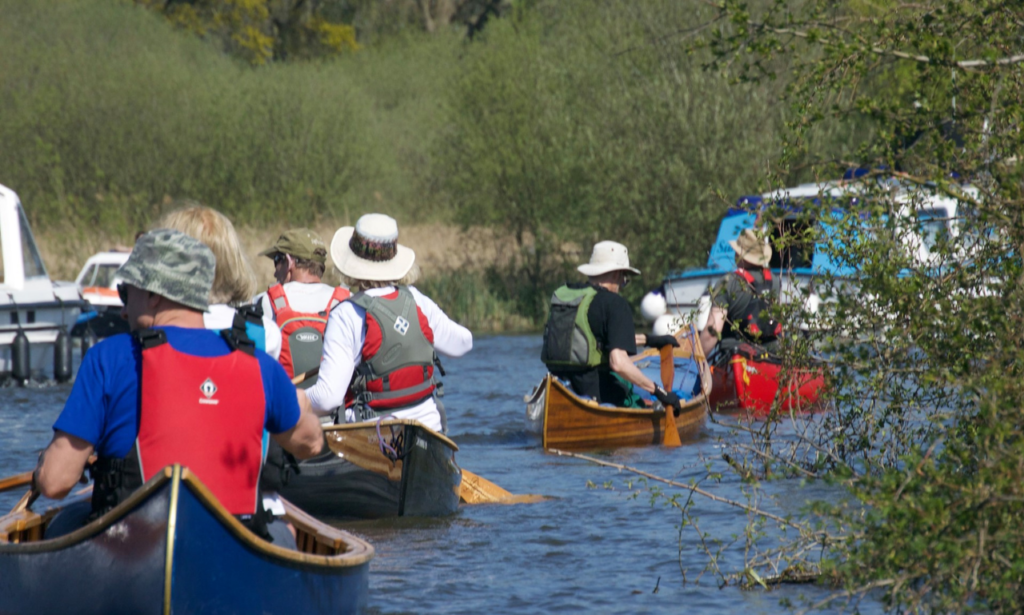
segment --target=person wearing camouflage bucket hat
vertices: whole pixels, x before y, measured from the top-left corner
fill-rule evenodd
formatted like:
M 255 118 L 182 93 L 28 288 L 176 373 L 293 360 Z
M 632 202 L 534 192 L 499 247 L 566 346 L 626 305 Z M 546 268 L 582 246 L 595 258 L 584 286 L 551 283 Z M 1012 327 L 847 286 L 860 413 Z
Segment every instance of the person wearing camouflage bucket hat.
M 91 519 L 108 512 L 168 465 L 181 463 L 202 480 L 223 506 L 252 531 L 269 541 L 295 545 L 286 523 L 274 521 L 268 514 L 257 482 L 263 463 L 263 439 L 266 432 L 285 450 L 302 459 L 320 454 L 324 440 L 317 416 L 299 407 L 296 390 L 282 367 L 236 328 L 220 333 L 205 328 L 204 316 L 215 275 L 216 259 L 209 246 L 180 231 L 159 228 L 139 237 L 129 259 L 116 274 L 124 281 L 118 286 L 132 333 L 109 336 L 85 353 L 71 392 L 53 428 L 54 435 L 33 475 L 33 487 L 49 498 L 63 498 L 76 485 L 91 455 L 95 454 Z M 62 522 L 65 533 L 77 528 L 81 518 Z
M 128 259 L 115 274 L 123 283 L 159 295 L 179 304 L 200 311 L 206 311 L 211 288 L 213 283 L 216 261 L 212 251 L 203 243 L 179 231 L 168 229 L 158 229 L 141 235 Z M 126 292 L 120 289 L 122 303 L 126 304 Z

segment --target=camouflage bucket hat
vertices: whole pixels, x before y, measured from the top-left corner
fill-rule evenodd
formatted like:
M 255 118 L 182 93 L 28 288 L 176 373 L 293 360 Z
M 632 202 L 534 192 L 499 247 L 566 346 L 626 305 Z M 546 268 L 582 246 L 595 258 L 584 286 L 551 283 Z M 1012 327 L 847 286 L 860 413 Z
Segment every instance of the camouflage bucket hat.
M 327 252 L 326 245 L 320 236 L 312 230 L 304 228 L 286 230 L 271 247 L 259 253 L 259 255 L 273 258 L 276 253 L 289 254 L 295 257 L 317 262 L 325 265 Z
M 205 244 L 179 231 L 167 229 L 156 229 L 139 237 L 128 259 L 115 274 L 125 282 L 140 289 L 152 292 L 196 310 L 207 311 L 209 297 L 214 279 L 216 264 L 215 256 Z

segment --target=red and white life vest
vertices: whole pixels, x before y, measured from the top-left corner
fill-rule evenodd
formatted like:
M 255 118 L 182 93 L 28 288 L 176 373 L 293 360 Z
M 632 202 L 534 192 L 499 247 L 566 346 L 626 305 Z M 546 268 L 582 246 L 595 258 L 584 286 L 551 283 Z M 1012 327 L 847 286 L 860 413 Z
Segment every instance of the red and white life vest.
M 331 310 L 350 296 L 349 290 L 341 287 L 336 288 L 323 311 L 314 313 L 298 312 L 291 307 L 282 285 L 276 284 L 267 290 L 275 321 L 281 330 L 282 344 L 279 361 L 290 377 L 304 373 L 319 365 L 322 354 L 323 338 L 328 316 Z M 307 387 L 315 383 L 315 378 L 310 378 L 302 383 Z
M 259 363 L 255 356 L 239 350 L 217 357 L 199 357 L 179 352 L 165 341 L 142 349 L 141 403 L 136 447 L 143 483 L 167 465 L 178 463 L 189 468 L 213 493 L 229 512 L 236 515 L 255 514 L 258 495 L 257 487 L 262 464 L 262 445 L 266 402 Z

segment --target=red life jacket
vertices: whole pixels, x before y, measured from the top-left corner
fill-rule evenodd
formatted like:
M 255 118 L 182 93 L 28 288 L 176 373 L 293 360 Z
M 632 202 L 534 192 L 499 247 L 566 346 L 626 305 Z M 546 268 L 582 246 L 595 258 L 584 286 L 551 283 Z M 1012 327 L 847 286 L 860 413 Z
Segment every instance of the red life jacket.
M 747 308 L 740 317 L 740 331 L 755 342 L 769 342 L 780 336 L 782 332 L 782 324 L 769 317 L 766 311 L 770 308 L 767 298 L 772 289 L 772 276 L 768 268 L 762 269 L 762 279 L 759 283 L 748 270 L 740 268 L 734 272 L 748 283 L 754 299 L 749 302 Z
M 341 287 L 335 288 L 330 300 L 323 311 L 315 313 L 299 312 L 291 308 L 282 285 L 278 284 L 270 287 L 267 292 L 274 315 L 274 319 L 281 330 L 282 344 L 279 361 L 290 377 L 304 373 L 319 365 L 322 356 L 323 338 L 328 316 L 331 310 L 350 296 L 349 290 Z M 299 387 L 307 388 L 316 382 L 316 376 L 305 380 Z
M 433 347 L 433 334 L 426 317 L 407 288 L 401 286 L 394 292 L 377 298 L 361 292 L 349 299 L 366 310 L 364 345 L 361 352 L 361 362 L 356 368 L 345 405 L 356 404 L 357 415 L 368 409 L 378 414 L 391 412 L 420 403 L 433 395 L 436 384 L 433 377 L 436 358 Z M 367 420 L 374 415 L 358 416 L 359 420 Z
M 135 448 L 142 481 L 148 480 L 167 465 L 179 463 L 187 467 L 207 486 L 230 513 L 237 515 L 251 515 L 257 511 L 259 477 L 262 464 L 262 444 L 266 403 L 260 368 L 256 357 L 238 349 L 220 357 L 199 357 L 178 352 L 168 343 L 162 331 L 156 330 L 160 339 L 143 342 L 141 371 L 139 428 Z

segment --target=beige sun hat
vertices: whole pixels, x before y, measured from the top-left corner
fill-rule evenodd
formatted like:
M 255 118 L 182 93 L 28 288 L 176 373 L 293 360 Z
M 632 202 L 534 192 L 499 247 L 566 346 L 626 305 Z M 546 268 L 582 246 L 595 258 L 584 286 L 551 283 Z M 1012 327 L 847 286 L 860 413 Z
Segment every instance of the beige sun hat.
M 753 229 L 748 229 L 743 230 L 737 239 L 729 241 L 729 244 L 741 259 L 756 266 L 767 267 L 770 261 L 772 253 L 772 249 L 768 243 L 758 238 Z
M 412 267 L 415 261 L 415 254 L 413 250 L 398 243 L 398 226 L 396 221 L 388 215 L 374 213 L 361 216 L 354 227 L 348 226 L 337 229 L 331 243 L 331 257 L 337 268 L 342 274 L 356 280 L 377 281 L 396 281 L 404 277 Z
M 612 271 L 623 270 L 639 275 L 640 271 L 630 266 L 627 248 L 622 244 L 612 241 L 603 241 L 594 245 L 589 263 L 578 266 L 578 271 L 588 276 L 598 276 Z

